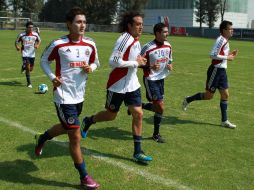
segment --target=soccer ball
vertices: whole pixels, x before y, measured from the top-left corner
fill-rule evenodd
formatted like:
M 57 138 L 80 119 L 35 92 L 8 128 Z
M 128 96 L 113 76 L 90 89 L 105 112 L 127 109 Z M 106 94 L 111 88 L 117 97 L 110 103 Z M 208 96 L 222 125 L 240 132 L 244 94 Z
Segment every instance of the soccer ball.
M 45 84 L 41 84 L 38 86 L 38 90 L 41 94 L 45 94 L 48 90 L 48 86 Z

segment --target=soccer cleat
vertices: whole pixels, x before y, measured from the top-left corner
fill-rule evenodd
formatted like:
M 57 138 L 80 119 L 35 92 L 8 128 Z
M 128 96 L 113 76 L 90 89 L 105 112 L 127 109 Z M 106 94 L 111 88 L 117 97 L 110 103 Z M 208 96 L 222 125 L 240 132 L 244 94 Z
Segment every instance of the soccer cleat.
M 236 128 L 236 125 L 231 123 L 229 120 L 227 120 L 221 123 L 221 125 L 222 127 L 234 129 Z
M 158 135 L 153 135 L 152 138 L 153 140 L 159 143 L 166 143 L 165 138 L 164 140 L 160 134 L 156 134 Z
M 91 119 L 89 117 L 85 117 L 82 122 L 80 128 L 80 130 L 82 138 L 86 138 L 87 137 L 88 129 L 92 124 Z M 87 129 L 86 131 L 84 130 Z
M 35 154 L 36 156 L 40 156 L 42 154 L 42 150 L 44 145 L 44 143 L 40 144 L 39 143 L 40 136 L 43 134 L 36 134 L 35 137 L 35 145 L 36 143 L 35 148 Z
M 134 153 L 133 157 L 136 162 L 144 163 L 148 163 L 146 162 L 152 161 L 152 157 L 150 156 L 145 155 L 143 151 L 139 152 L 141 153 L 135 154 Z
M 187 97 L 185 97 L 182 103 L 182 107 L 183 111 L 186 111 L 187 109 L 187 107 L 189 103 L 187 101 Z
M 31 84 L 27 84 L 28 89 L 29 88 L 32 88 L 32 85 Z
M 81 180 L 81 186 L 85 187 L 87 189 L 96 189 L 100 187 L 100 184 L 99 184 L 92 179 L 93 178 L 88 175 L 86 176 L 82 179 Z

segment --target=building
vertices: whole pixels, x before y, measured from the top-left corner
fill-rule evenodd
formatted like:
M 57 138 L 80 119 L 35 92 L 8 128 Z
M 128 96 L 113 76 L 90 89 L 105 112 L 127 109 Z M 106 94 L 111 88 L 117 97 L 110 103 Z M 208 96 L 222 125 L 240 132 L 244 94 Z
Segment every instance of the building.
M 158 23 L 161 18 L 168 18 L 169 26 L 184 27 L 199 27 L 199 23 L 196 22 L 195 11 L 195 0 L 148 0 L 148 1 L 144 9 L 145 18 L 144 19 L 144 26 L 150 26 Z M 226 10 L 224 16 L 224 20 L 228 20 L 233 22 L 235 28 L 249 28 L 254 27 L 254 0 L 227 0 Z M 215 24 L 215 27 L 218 27 L 221 21 L 220 16 Z M 203 28 L 208 26 L 206 24 L 202 24 Z

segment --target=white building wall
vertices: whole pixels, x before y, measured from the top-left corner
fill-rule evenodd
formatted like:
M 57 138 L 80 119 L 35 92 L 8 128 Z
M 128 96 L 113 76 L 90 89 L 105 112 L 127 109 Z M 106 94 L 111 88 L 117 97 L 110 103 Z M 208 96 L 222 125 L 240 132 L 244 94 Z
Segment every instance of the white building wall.
M 143 11 L 145 16 L 144 19 L 144 25 L 156 25 L 154 24 L 158 23 L 158 17 L 161 16 L 168 16 L 169 20 L 169 25 L 172 26 L 176 26 L 178 27 L 183 26 L 188 27 L 192 27 L 193 23 L 193 10 L 189 9 L 147 9 Z
M 254 29 L 254 0 L 249 0 L 248 3 L 248 28 L 250 28 Z

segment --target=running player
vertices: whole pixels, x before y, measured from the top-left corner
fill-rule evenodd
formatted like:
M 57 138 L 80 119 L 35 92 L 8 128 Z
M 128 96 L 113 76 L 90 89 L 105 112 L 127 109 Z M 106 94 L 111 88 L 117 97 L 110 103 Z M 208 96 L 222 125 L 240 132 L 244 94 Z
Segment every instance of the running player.
M 124 102 L 128 107 L 132 115 L 132 129 L 134 144 L 134 152 L 133 156 L 136 161 L 141 162 L 145 162 L 153 160 L 150 156 L 145 155 L 141 148 L 142 132 L 142 123 L 143 113 L 141 105 L 141 101 L 140 84 L 138 80 L 137 73 L 136 75 L 138 66 L 145 65 L 146 59 L 140 56 L 141 47 L 139 41 L 139 37 L 141 36 L 143 29 L 143 18 L 141 14 L 137 12 L 128 12 L 123 15 L 122 20 L 120 24 L 120 31 L 123 32 L 121 36 L 117 40 L 109 61 L 110 65 L 112 68 L 107 84 L 107 91 L 106 102 L 105 106 L 106 110 L 98 112 L 98 113 L 90 117 L 85 117 L 82 124 L 81 132 L 83 137 L 86 137 L 89 127 L 93 124 L 97 122 L 110 121 L 115 119 L 122 103 Z
M 154 26 L 153 31 L 154 31 L 155 39 L 145 44 L 141 51 L 141 55 L 147 59 L 147 64 L 143 68 L 144 74 L 143 79 L 144 85 L 146 89 L 146 96 L 149 103 L 142 103 L 142 108 L 151 111 L 155 112 L 154 117 L 154 130 L 152 139 L 159 143 L 165 143 L 165 139 L 163 139 L 159 132 L 163 114 L 164 108 L 164 79 L 168 76 L 170 72 L 173 68 L 172 60 L 172 48 L 167 39 L 169 34 L 168 29 L 166 25 L 162 23 L 159 23 Z
M 15 46 L 17 51 L 21 51 L 22 55 L 22 59 L 23 61 L 21 69 L 21 73 L 25 73 L 23 72 L 25 71 L 27 83 L 27 87 L 32 88 L 32 82 L 31 84 L 30 74 L 32 71 L 34 66 L 35 58 L 35 50 L 40 47 L 41 40 L 40 36 L 35 32 L 33 32 L 33 23 L 30 21 L 26 23 L 26 31 L 19 34 L 17 38 L 16 37 Z M 19 45 L 20 43 L 21 45 L 21 46 Z
M 186 111 L 188 104 L 193 101 L 200 100 L 209 100 L 213 98 L 216 89 L 218 89 L 220 93 L 220 98 L 221 120 L 221 126 L 224 127 L 233 129 L 236 128 L 236 125 L 231 123 L 228 119 L 227 115 L 228 99 L 229 95 L 227 74 L 226 71 L 227 65 L 227 61 L 233 61 L 237 54 L 237 50 L 230 52 L 229 44 L 228 39 L 233 36 L 233 31 L 232 22 L 228 21 L 223 21 L 220 25 L 220 31 L 221 35 L 217 39 L 214 45 L 210 54 L 211 60 L 212 58 L 212 63 L 209 67 L 207 71 L 206 91 L 202 93 L 198 93 L 192 96 L 188 96 L 184 98 L 182 105 L 183 110 Z
M 45 49 L 41 59 L 41 66 L 43 70 L 53 84 L 54 88 L 54 101 L 57 113 L 60 123 L 56 124 L 45 132 L 44 134 L 37 134 L 35 137 L 36 140 L 35 153 L 39 157 L 42 153 L 42 149 L 46 141 L 63 134 L 67 134 L 69 138 L 70 153 L 74 163 L 75 168 L 79 171 L 80 177 L 81 185 L 89 189 L 95 189 L 101 186 L 88 175 L 85 162 L 84 162 L 80 146 L 81 135 L 80 134 L 80 124 L 78 116 L 79 116 L 82 110 L 84 98 L 86 82 L 88 78 L 88 74 L 93 72 L 99 65 L 97 50 L 94 42 L 89 38 L 83 37 L 86 27 L 86 18 L 84 12 L 79 7 L 74 7 L 67 13 L 66 18 L 67 27 L 69 31 L 69 34 L 54 41 Z M 55 60 L 56 64 L 55 75 L 51 70 L 50 63 Z

